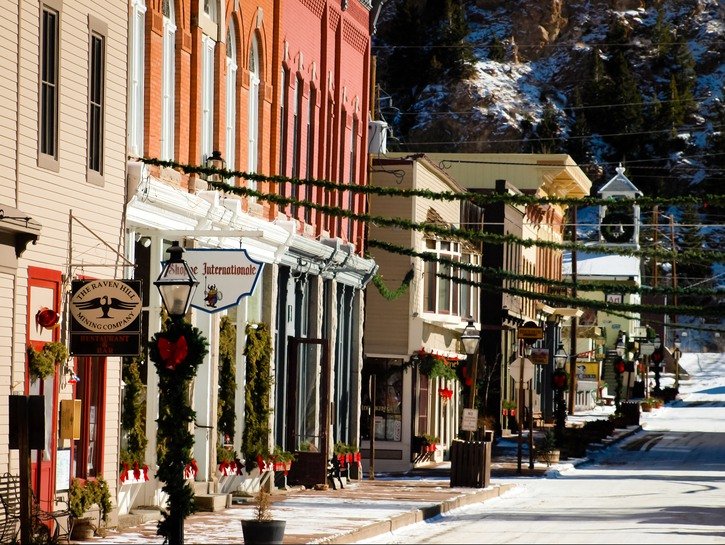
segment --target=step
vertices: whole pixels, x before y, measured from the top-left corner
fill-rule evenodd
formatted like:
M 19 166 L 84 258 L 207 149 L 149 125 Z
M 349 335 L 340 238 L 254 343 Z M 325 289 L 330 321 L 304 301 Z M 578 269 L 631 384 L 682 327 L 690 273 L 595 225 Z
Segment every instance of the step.
M 196 507 L 198 511 L 214 512 L 223 510 L 227 508 L 227 506 L 231 505 L 231 494 L 199 494 L 195 496 Z
M 128 514 L 118 516 L 118 529 L 120 530 L 126 528 L 138 526 L 150 521 L 160 520 L 163 517 L 159 509 L 132 509 L 132 511 Z

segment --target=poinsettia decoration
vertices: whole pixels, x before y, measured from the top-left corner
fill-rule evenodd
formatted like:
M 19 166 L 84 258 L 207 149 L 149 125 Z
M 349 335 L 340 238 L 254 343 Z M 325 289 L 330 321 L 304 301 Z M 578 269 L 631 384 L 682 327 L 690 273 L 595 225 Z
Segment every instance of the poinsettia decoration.
M 558 369 L 554 371 L 552 379 L 553 387 L 556 390 L 566 390 L 568 386 L 568 373 L 563 369 Z

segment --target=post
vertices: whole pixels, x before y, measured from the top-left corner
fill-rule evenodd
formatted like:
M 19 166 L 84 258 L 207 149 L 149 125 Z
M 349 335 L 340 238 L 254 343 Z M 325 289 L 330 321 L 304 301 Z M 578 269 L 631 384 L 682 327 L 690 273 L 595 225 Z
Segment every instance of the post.
M 518 432 L 517 455 L 517 473 L 522 474 L 522 446 L 523 410 L 525 406 L 524 390 L 523 385 L 524 367 L 523 356 L 519 356 L 519 368 L 520 366 L 519 379 L 518 414 L 517 413 Z M 519 353 L 522 353 L 521 347 L 522 341 L 519 341 Z
M 20 472 L 20 543 L 32 543 L 31 539 L 32 521 L 31 517 L 32 509 L 30 492 L 31 480 L 30 446 L 29 429 L 29 396 L 21 396 L 24 398 L 22 403 L 16 403 L 19 409 L 18 436 L 18 441 Z
M 574 416 L 577 390 L 576 364 L 577 358 L 576 338 L 577 334 L 577 317 L 573 315 L 571 319 L 570 350 L 570 369 L 569 414 Z M 577 300 L 577 252 L 573 246 L 571 253 L 572 299 Z M 574 245 L 577 243 L 577 208 L 575 205 L 571 207 L 571 238 Z
M 477 386 L 477 372 L 478 350 L 470 357 L 472 358 L 471 369 L 472 382 L 470 392 L 470 396 L 469 409 L 475 409 L 475 401 Z M 473 438 L 473 433 L 475 432 L 468 430 L 468 439 L 470 442 Z
M 533 429 L 533 379 L 528 381 L 529 387 L 529 450 L 529 469 L 532 470 L 534 469 L 534 452 Z
M 371 403 L 370 434 L 370 444 L 369 455 L 370 459 L 369 476 L 369 480 L 375 480 L 375 472 L 374 468 L 375 454 L 375 424 L 376 402 L 376 375 L 371 373 L 370 380 L 371 395 L 370 393 Z

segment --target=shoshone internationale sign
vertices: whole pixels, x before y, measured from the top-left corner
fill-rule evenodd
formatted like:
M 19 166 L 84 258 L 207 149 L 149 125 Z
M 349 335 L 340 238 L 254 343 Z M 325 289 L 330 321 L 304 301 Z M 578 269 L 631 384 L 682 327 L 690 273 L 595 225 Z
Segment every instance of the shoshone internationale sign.
M 253 293 L 263 268 L 263 263 L 250 258 L 245 249 L 186 249 L 184 257 L 193 273 L 199 282 L 197 289 L 191 301 L 191 306 L 199 310 L 210 313 L 214 313 L 237 305 L 243 297 L 249 296 Z

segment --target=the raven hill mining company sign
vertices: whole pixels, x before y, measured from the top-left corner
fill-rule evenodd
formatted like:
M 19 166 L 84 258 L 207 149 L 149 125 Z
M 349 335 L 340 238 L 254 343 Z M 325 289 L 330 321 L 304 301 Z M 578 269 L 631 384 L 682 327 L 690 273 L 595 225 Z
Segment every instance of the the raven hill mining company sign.
M 105 280 L 72 280 L 70 307 L 70 354 L 77 356 L 136 356 L 140 354 L 141 319 L 142 311 L 141 280 L 123 280 L 107 279 Z
M 209 313 L 214 313 L 237 305 L 243 297 L 251 295 L 255 288 L 264 264 L 250 258 L 245 249 L 186 249 L 183 256 L 199 283 L 191 301 L 191 306 L 199 310 Z

